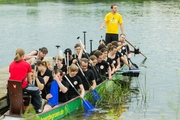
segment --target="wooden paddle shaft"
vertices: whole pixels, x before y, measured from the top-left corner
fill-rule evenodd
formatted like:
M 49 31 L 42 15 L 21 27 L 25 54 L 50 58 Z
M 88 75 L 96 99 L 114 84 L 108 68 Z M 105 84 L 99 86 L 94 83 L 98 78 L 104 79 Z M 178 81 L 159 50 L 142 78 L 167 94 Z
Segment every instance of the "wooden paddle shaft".
M 137 48 L 126 39 L 124 40 L 129 44 L 135 49 Z M 145 57 L 147 60 L 147 58 L 142 52 L 138 52 Z

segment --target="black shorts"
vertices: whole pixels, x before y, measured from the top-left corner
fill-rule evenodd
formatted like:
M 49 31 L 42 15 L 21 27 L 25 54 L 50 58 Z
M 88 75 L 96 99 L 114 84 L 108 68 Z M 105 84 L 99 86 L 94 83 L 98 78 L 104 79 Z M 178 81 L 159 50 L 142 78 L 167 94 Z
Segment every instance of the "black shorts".
M 107 46 L 107 44 L 112 42 L 113 41 L 118 41 L 118 34 L 112 34 L 106 33 L 106 39 L 105 37 L 106 44 Z

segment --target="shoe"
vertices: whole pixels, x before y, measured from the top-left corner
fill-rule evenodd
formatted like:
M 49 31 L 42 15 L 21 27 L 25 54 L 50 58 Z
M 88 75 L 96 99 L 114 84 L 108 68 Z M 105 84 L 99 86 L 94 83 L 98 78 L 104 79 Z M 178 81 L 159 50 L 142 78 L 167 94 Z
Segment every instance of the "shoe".
M 41 108 L 37 110 L 36 111 L 37 114 L 42 113 L 43 110 Z

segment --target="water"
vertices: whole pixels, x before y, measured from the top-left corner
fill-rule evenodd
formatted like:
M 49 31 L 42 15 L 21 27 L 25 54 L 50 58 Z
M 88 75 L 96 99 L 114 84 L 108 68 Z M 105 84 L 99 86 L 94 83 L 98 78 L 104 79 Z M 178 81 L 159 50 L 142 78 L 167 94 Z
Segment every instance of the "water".
M 138 46 L 142 52 L 148 58 L 145 63 L 148 68 L 140 67 L 142 72 L 139 78 L 134 78 L 132 85 L 141 87 L 139 89 L 143 91 L 147 91 L 147 97 L 146 101 L 140 97 L 144 94 L 141 91 L 138 98 L 134 97 L 128 105 L 128 109 L 117 119 L 134 120 L 159 120 L 164 118 L 167 119 L 176 119 L 175 112 L 168 105 L 169 101 L 173 103 L 172 107 L 178 105 L 178 95 L 180 94 L 180 90 L 178 91 L 180 87 L 179 77 L 180 61 L 179 49 L 180 41 L 180 0 L 162 1 L 153 1 L 149 0 L 145 1 L 139 0 L 134 1 L 129 0 L 126 1 L 113 2 L 118 5 L 118 12 L 123 16 L 125 32 L 127 36 L 126 38 L 134 45 Z M 83 31 L 87 31 L 86 37 L 87 51 L 89 51 L 89 40 L 93 39 L 93 48 L 95 49 L 102 35 L 104 39 L 105 29 L 103 31 L 99 31 L 101 24 L 106 13 L 110 11 L 111 1 L 98 1 L 80 0 L 76 1 L 70 0 L 48 0 L 39 2 L 29 1 L 21 2 L 24 0 L 14 1 L 5 1 L 0 1 L 0 46 L 1 50 L 0 55 L 0 66 L 7 66 L 14 58 L 15 51 L 18 47 L 22 47 L 27 53 L 35 49 L 45 46 L 48 48 L 49 52 L 47 56 L 56 56 L 56 50 L 55 45 L 60 45 L 62 50 L 68 47 L 73 49 L 74 45 L 78 42 L 77 38 L 79 35 L 83 42 Z M 102 119 L 113 119 L 108 113 L 93 113 L 89 119 L 97 119 L 101 116 Z M 81 120 L 85 119 L 83 112 L 79 111 L 77 113 L 73 113 L 70 117 L 66 117 L 67 120 L 73 118 Z M 139 65 L 144 58 L 142 55 L 136 55 L 135 58 L 132 54 L 132 61 Z

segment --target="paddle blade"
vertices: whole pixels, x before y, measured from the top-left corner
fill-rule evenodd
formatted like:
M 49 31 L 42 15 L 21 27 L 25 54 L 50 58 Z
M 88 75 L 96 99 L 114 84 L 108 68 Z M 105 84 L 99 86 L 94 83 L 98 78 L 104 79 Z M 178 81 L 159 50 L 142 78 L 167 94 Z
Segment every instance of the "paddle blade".
M 96 90 L 93 90 L 92 92 L 94 101 L 96 104 L 97 101 L 101 101 L 102 99 Z
M 128 60 L 131 62 L 131 68 L 129 69 L 134 69 L 132 70 L 137 69 L 139 68 L 136 64 L 131 61 L 131 59 Z
M 91 111 L 95 108 L 90 104 L 92 103 L 88 103 L 90 102 L 86 100 L 83 100 L 83 105 L 86 110 Z

